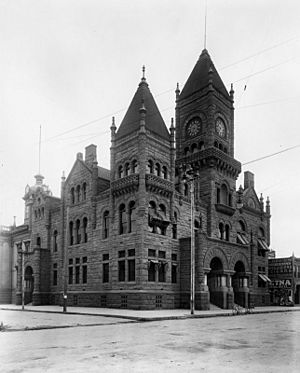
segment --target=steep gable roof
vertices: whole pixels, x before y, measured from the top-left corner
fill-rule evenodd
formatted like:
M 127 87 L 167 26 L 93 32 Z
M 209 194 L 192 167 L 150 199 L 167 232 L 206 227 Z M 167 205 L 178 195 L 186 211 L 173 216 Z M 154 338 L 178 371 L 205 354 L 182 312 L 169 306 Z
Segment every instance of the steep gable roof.
M 116 134 L 117 139 L 128 135 L 133 132 L 138 131 L 140 124 L 140 109 L 143 103 L 146 110 L 145 125 L 146 129 L 156 134 L 165 139 L 169 140 L 169 133 L 167 128 L 161 115 L 154 99 L 151 93 L 145 78 L 143 77 L 134 96 L 124 117 Z
M 214 88 L 226 97 L 230 97 L 227 90 L 214 65 L 208 52 L 205 48 L 201 54 L 199 58 L 181 92 L 180 98 L 186 98 L 196 92 L 208 86 L 211 74 L 212 84 Z

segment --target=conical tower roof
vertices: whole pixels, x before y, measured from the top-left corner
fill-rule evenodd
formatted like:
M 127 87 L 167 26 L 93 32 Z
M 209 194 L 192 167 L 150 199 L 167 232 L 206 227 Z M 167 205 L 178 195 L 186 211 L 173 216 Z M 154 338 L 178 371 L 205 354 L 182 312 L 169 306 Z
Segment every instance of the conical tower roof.
M 186 98 L 198 91 L 203 89 L 209 85 L 209 80 L 212 79 L 212 84 L 215 89 L 220 93 L 227 98 L 230 98 L 227 90 L 215 67 L 207 50 L 205 48 L 201 54 L 196 64 L 183 88 L 180 95 L 180 99 Z
M 156 134 L 165 139 L 169 140 L 169 133 L 167 128 L 161 115 L 144 76 L 143 76 L 136 92 L 122 121 L 118 130 L 116 134 L 117 139 L 128 135 L 138 130 L 139 130 L 141 116 L 140 115 L 140 110 L 143 104 L 146 110 L 145 125 L 146 129 Z

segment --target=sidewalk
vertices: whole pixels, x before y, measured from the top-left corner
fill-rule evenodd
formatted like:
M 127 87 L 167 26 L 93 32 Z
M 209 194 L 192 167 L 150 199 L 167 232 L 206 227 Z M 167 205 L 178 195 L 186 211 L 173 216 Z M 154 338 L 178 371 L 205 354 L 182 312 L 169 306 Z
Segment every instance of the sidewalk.
M 74 307 L 69 306 L 66 313 L 63 315 L 74 315 L 97 316 L 116 318 L 138 321 L 149 321 L 194 318 L 203 318 L 223 316 L 232 316 L 233 314 L 231 309 L 223 310 L 225 309 L 216 309 L 204 311 L 195 310 L 194 316 L 190 314 L 190 310 L 186 309 L 168 309 L 146 310 L 117 309 L 109 308 Z M 257 307 L 251 310 L 251 314 L 280 312 L 293 312 L 300 311 L 300 306 L 291 307 L 275 306 L 270 306 L 266 307 Z M 34 306 L 25 305 L 25 311 L 30 312 L 55 313 L 63 314 L 63 310 L 61 306 L 52 305 Z M 11 304 L 7 305 L 0 305 L 0 310 L 22 311 L 22 307 Z M 241 309 L 240 315 L 245 314 L 245 310 Z

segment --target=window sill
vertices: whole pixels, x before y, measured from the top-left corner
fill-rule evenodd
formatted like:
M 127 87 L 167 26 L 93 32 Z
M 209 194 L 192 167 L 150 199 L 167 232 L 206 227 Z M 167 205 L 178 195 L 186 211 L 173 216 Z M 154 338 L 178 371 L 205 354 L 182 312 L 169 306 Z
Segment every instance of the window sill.
M 215 204 L 215 207 L 217 211 L 225 214 L 231 216 L 235 213 L 235 208 L 234 208 L 230 206 L 218 203 L 219 204 Z

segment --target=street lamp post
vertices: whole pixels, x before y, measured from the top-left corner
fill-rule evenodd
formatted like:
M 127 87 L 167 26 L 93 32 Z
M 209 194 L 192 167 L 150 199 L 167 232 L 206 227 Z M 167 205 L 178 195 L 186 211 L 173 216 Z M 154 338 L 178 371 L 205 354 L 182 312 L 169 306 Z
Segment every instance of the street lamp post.
M 22 268 L 21 277 L 21 297 L 22 311 L 24 310 L 25 304 L 25 292 L 26 288 L 25 273 L 25 254 L 27 254 L 29 249 L 29 242 L 27 241 L 21 241 L 21 248 L 20 252 L 21 256 L 21 264 Z
M 195 189 L 195 182 L 194 184 L 195 179 L 199 174 L 195 172 L 189 164 L 189 166 L 183 176 L 183 180 L 189 184 L 190 188 L 190 193 L 191 205 L 190 209 L 191 215 L 191 264 L 190 262 L 191 267 L 190 276 L 191 274 L 190 283 L 190 311 L 193 316 L 195 309 L 195 243 L 194 220 L 194 211 Z
M 21 248 L 22 266 L 22 311 L 24 311 L 25 297 L 25 251 L 26 247 L 23 241 L 21 243 Z
M 69 207 L 67 207 L 66 224 L 66 237 L 64 251 L 63 271 L 63 312 L 66 313 L 67 311 L 67 302 L 68 284 L 68 279 L 67 275 L 68 265 L 68 251 L 69 239 L 68 234 L 69 214 Z

